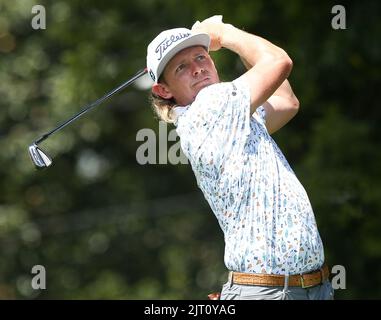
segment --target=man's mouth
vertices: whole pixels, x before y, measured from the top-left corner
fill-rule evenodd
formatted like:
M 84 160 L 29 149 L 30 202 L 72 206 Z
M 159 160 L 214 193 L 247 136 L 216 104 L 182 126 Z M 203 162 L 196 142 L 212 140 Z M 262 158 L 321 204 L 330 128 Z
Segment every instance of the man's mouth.
M 207 84 L 209 82 L 210 78 L 211 77 L 206 76 L 208 77 L 206 77 L 200 80 L 195 82 L 192 86 L 195 87 L 199 85 Z

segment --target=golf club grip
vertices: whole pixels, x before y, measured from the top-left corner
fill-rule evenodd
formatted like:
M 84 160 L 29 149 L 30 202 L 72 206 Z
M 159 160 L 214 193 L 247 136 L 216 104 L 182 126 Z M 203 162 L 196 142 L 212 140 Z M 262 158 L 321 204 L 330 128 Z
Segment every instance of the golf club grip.
M 147 73 L 148 69 L 144 68 L 136 73 L 134 76 L 119 86 L 95 101 L 85 106 L 84 109 L 66 121 L 61 124 L 57 127 L 49 132 L 44 134 L 38 139 L 33 143 L 37 144 L 43 141 L 51 135 L 65 127 L 69 124 L 74 121 L 80 117 L 85 113 L 91 109 L 95 107 L 104 101 L 125 88 L 142 76 Z

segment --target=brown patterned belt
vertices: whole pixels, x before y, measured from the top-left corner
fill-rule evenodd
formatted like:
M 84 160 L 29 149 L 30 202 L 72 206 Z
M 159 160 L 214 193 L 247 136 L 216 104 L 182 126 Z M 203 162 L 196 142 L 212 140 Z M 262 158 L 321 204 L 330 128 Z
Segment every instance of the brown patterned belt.
M 248 285 L 271 286 L 285 286 L 285 275 L 249 273 L 231 272 L 232 282 L 235 284 Z M 328 265 L 324 264 L 321 269 L 308 273 L 297 275 L 289 275 L 288 280 L 288 286 L 305 288 L 312 287 L 318 285 L 322 283 L 329 278 L 329 270 Z

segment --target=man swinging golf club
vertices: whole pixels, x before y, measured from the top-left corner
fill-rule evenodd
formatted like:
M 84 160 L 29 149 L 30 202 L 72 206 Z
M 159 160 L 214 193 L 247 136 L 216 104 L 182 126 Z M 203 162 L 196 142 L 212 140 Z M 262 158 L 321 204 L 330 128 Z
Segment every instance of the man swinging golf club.
M 198 184 L 216 217 L 224 234 L 225 242 L 225 264 L 229 271 L 229 278 L 222 288 L 221 299 L 333 299 L 333 290 L 328 278 L 330 273 L 324 262 L 324 250 L 310 202 L 305 190 L 293 172 L 284 156 L 270 135 L 282 127 L 296 115 L 299 104 L 287 79 L 292 69 L 292 61 L 285 51 L 266 40 L 238 29 L 215 16 L 193 26 L 192 30 L 179 28 L 162 31 L 147 47 L 147 69 L 154 82 L 152 89 L 152 104 L 160 119 L 174 123 L 181 142 L 182 149 L 190 162 Z M 224 47 L 238 54 L 248 70 L 233 82 L 220 82 L 218 73 L 208 51 L 216 51 Z

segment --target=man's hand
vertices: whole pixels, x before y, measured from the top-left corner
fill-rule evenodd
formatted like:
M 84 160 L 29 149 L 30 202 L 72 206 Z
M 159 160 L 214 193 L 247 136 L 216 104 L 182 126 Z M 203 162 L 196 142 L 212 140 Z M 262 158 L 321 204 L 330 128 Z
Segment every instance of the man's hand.
M 216 51 L 220 49 L 221 47 L 221 39 L 224 32 L 225 26 L 225 25 L 222 21 L 222 15 L 216 15 L 201 21 L 203 22 L 196 21 L 194 25 L 192 26 L 192 30 L 196 32 L 201 32 L 209 34 L 210 38 L 211 38 L 211 42 L 209 50 L 212 51 Z

